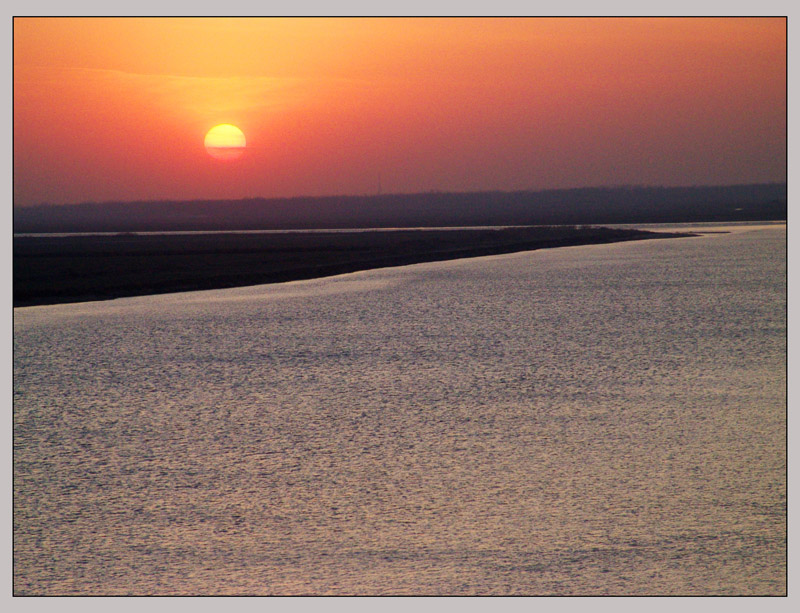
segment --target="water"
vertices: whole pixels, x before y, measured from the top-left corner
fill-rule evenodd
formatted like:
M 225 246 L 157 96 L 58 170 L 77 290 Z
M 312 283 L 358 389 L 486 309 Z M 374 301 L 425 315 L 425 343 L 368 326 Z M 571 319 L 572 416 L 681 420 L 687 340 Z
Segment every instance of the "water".
M 733 226 L 730 234 L 570 248 L 385 269 L 279 285 L 14 309 L 14 589 L 16 594 L 571 594 L 786 594 L 786 239 L 785 226 Z
M 549 227 L 547 226 L 504 226 L 448 226 L 400 227 L 348 228 L 277 229 L 267 230 L 221 230 L 217 231 L 203 230 L 168 231 L 100 232 L 61 232 L 39 233 L 14 233 L 13 237 L 37 237 L 41 238 L 70 237 L 106 237 L 132 235 L 141 236 L 178 236 L 211 235 L 252 234 L 261 235 L 331 233 L 329 234 L 390 232 L 414 230 L 420 232 L 430 231 L 437 232 L 447 231 L 486 230 L 490 229 L 499 230 L 523 227 Z M 720 226 L 720 222 L 700 222 L 698 223 L 661 223 L 639 224 L 602 224 L 602 227 L 621 228 L 628 228 L 671 231 L 685 231 L 689 229 L 701 230 Z M 727 222 L 724 227 L 733 228 L 747 226 L 753 226 L 755 222 Z M 785 221 L 759 221 L 757 225 L 785 225 Z

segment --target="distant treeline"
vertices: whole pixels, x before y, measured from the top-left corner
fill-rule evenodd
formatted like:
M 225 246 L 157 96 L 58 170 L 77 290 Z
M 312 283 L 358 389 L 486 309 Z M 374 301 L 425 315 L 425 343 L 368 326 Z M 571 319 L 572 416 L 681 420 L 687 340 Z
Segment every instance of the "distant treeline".
M 588 188 L 536 191 L 409 194 L 197 201 L 157 201 L 88 203 L 69 205 L 42 205 L 14 208 L 14 232 L 104 232 L 350 228 L 387 227 L 443 227 L 499 225 L 530 225 L 709 222 L 785 220 L 787 215 L 787 185 L 782 183 L 707 187 L 648 187 Z

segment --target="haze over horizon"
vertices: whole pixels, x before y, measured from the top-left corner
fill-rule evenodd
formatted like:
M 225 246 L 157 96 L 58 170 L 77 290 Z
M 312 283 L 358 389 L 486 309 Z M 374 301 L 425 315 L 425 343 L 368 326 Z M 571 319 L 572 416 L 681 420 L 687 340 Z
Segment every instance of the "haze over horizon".
M 301 193 L 290 195 L 263 196 L 257 195 L 228 198 L 195 198 L 191 199 L 175 198 L 156 198 L 129 200 L 78 201 L 72 202 L 34 202 L 23 204 L 15 204 L 15 208 L 63 206 L 138 203 L 168 203 L 219 202 L 231 202 L 253 200 L 301 200 L 334 199 L 385 198 L 409 196 L 446 195 L 475 195 L 495 193 L 502 194 L 527 193 L 534 194 L 556 192 L 582 191 L 657 190 L 687 189 L 744 188 L 755 186 L 786 186 L 786 181 L 768 182 L 738 182 L 726 184 L 664 185 L 636 185 L 632 184 L 572 186 L 560 188 L 530 189 L 464 190 L 444 190 L 432 189 L 421 191 L 397 192 L 322 194 L 314 195 Z
M 786 182 L 786 20 L 782 18 L 398 19 L 14 18 L 14 205 L 306 197 L 440 192 L 529 191 L 623 185 L 672 187 Z M 224 122 L 237 125 L 248 140 L 241 158 L 228 163 L 209 156 L 202 143 L 209 129 Z

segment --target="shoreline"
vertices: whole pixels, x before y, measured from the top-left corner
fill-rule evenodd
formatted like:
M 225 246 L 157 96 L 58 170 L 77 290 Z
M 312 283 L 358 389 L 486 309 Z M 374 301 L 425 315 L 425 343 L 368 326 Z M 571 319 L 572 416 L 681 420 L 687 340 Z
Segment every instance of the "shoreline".
M 375 232 L 352 231 L 257 234 L 133 235 L 124 233 L 102 236 L 14 237 L 13 307 L 52 305 L 178 292 L 229 288 L 312 279 L 371 269 L 560 247 L 610 243 L 634 240 L 693 237 L 696 233 L 656 232 L 647 230 L 570 226 L 542 226 L 495 229 L 423 230 L 416 229 Z

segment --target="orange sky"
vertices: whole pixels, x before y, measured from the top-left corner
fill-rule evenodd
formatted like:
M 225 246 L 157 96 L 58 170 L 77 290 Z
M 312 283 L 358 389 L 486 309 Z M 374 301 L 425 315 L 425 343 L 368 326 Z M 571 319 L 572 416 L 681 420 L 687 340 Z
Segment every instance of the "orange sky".
M 122 200 L 197 199 L 376 193 L 380 177 L 383 192 L 507 190 L 613 185 L 697 185 L 786 181 L 786 40 L 784 19 L 551 19 L 76 19 L 14 19 L 14 205 Z M 207 130 L 222 122 L 241 127 L 247 139 L 246 155 L 234 162 L 219 162 L 202 147 Z

